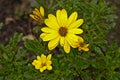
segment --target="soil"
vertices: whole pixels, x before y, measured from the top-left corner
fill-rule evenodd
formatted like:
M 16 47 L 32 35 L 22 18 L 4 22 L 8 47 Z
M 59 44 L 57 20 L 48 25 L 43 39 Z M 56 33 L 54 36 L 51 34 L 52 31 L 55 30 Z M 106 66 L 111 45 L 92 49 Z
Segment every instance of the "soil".
M 5 45 L 7 44 L 10 39 L 14 34 L 15 32 L 22 33 L 23 33 L 23 35 L 33 34 L 32 33 L 32 29 L 34 26 L 34 25 L 31 20 L 32 19 L 28 18 L 30 16 L 28 16 L 31 11 L 31 7 L 29 6 L 30 0 L 24 0 L 26 1 L 18 0 L 0 0 L 0 23 L 1 21 L 3 23 L 3 27 L 0 31 L 0 43 L 4 44 Z M 116 20 L 116 24 L 117 24 L 115 29 L 110 30 L 110 31 L 107 36 L 109 42 L 111 42 L 116 39 L 118 40 L 119 44 L 120 47 L 120 35 L 119 37 L 120 33 L 120 8 L 119 10 L 120 6 L 120 1 L 116 0 L 109 0 L 111 5 L 115 5 L 117 8 L 116 15 L 117 13 L 118 19 Z
M 13 38 L 13 36 L 15 32 L 22 33 L 23 33 L 23 35 L 33 34 L 32 33 L 32 29 L 33 27 L 32 22 L 30 18 L 28 18 L 29 16 L 30 9 L 31 9 L 29 5 L 30 1 L 29 3 L 29 0 L 27 0 L 23 2 L 21 1 L 23 0 L 0 0 L 0 22 L 4 23 L 3 24 L 3 26 L 1 30 L 0 31 L 0 43 L 4 44 L 4 45 L 8 44 L 9 41 L 12 36 Z M 25 11 L 28 12 L 28 13 L 25 13 Z

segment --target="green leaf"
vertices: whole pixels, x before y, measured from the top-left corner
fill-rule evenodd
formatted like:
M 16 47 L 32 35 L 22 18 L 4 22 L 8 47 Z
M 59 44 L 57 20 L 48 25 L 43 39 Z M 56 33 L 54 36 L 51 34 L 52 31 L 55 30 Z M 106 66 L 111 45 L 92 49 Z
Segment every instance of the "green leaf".
M 4 46 L 1 44 L 0 45 L 0 58 L 2 58 L 2 55 L 4 50 Z
M 13 51 L 16 47 L 18 43 L 18 41 L 19 43 L 22 37 L 22 34 L 16 33 L 15 33 L 13 37 L 13 38 L 10 39 L 9 44 L 5 47 L 9 47 L 10 49 L 10 46 L 12 50 L 13 48 Z
M 41 40 L 26 40 L 24 43 L 24 44 L 28 51 L 33 53 L 40 54 L 44 53 L 45 50 L 44 47 L 40 41 Z
M 33 28 L 33 32 L 36 33 L 38 33 L 40 30 L 40 26 L 37 26 Z
M 25 60 L 26 55 L 26 51 L 27 50 L 23 49 L 23 47 L 18 47 L 18 49 L 16 53 L 15 58 L 16 61 L 21 60 L 24 58 Z
M 9 59 L 8 55 L 4 53 L 3 56 L 3 57 L 5 60 L 9 60 Z
M 3 25 L 3 23 L 0 23 L 0 31 L 2 29 Z

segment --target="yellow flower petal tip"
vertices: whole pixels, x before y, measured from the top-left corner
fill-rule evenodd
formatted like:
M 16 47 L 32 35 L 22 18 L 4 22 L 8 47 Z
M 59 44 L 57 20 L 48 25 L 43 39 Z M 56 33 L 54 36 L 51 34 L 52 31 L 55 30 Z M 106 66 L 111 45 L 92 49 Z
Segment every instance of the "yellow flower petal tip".
M 41 72 L 42 72 L 47 69 L 48 70 L 52 70 L 52 65 L 51 67 L 52 62 L 51 59 L 52 55 L 50 54 L 47 56 L 46 56 L 43 54 L 40 55 L 42 56 L 37 56 L 37 59 L 33 60 L 32 65 L 35 66 L 35 69 L 39 69 L 40 71 Z
M 44 18 L 44 9 L 41 5 L 40 8 L 40 9 L 35 8 L 31 14 L 29 16 L 36 21 L 41 23 Z
M 76 12 L 74 12 L 68 17 L 67 11 L 64 9 L 61 10 L 57 10 L 56 12 L 56 16 L 52 15 L 54 14 L 49 14 L 47 19 L 44 20 L 46 25 L 48 26 L 46 27 L 48 28 L 44 27 L 41 29 L 43 33 L 40 35 L 43 41 L 49 41 L 48 45 L 48 49 L 51 50 L 55 48 L 56 46 L 60 44 L 64 49 L 65 52 L 68 53 L 70 52 L 70 47 L 74 47 L 73 48 L 76 46 L 72 43 L 74 43 L 78 41 L 78 34 L 82 34 L 83 32 L 84 31 L 80 28 L 78 27 L 82 25 L 80 24 L 83 24 L 83 19 L 78 19 L 77 21 L 78 13 Z
M 42 17 L 44 17 L 44 9 L 41 5 L 40 7 L 40 12 Z

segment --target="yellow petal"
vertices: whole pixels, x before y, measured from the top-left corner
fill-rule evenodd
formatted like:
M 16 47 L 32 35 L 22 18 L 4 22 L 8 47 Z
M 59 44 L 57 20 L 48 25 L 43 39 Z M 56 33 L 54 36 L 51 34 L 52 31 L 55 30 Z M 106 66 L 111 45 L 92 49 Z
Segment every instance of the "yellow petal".
M 88 47 L 89 45 L 90 44 L 86 44 L 85 47 Z
M 53 14 L 49 14 L 48 17 L 49 21 L 53 23 L 58 29 L 59 27 L 59 26 L 56 18 Z
M 84 39 L 83 38 L 79 36 L 78 38 L 78 42 L 81 43 L 85 42 L 84 41 Z
M 55 48 L 59 43 L 59 39 L 61 38 L 58 37 L 54 39 L 50 41 L 49 40 L 48 46 L 49 50 L 51 50 Z
M 69 29 L 77 28 L 81 25 L 83 24 L 83 19 L 78 19 L 78 20 L 72 23 L 69 27 Z
M 39 20 L 37 19 L 36 19 L 34 15 L 30 14 L 29 16 L 33 19 L 37 21 Z
M 46 33 L 56 33 L 58 32 L 48 27 L 44 27 L 40 30 Z
M 79 34 L 83 33 L 83 30 L 81 29 L 69 29 L 68 32 L 74 34 Z
M 42 18 L 36 15 L 33 16 L 38 20 L 35 21 L 40 21 Z
M 44 63 L 46 62 L 46 57 L 43 53 L 41 56 L 41 60 L 43 64 Z
M 37 56 L 37 60 L 41 60 L 40 56 Z
M 74 43 L 73 42 L 74 47 L 72 48 L 80 47 L 80 43 L 83 43 L 84 41 L 85 40 L 81 37 L 79 35 L 77 41 L 78 39 L 78 41 Z M 72 46 L 72 44 L 70 45 Z M 70 43 L 69 42 L 69 44 L 70 44 Z M 81 50 L 81 49 L 80 48 L 80 50 Z
M 41 20 L 42 17 L 38 9 L 35 8 L 35 11 L 34 9 L 33 14 L 40 18 Z
M 52 61 L 47 61 L 46 66 L 48 66 L 52 64 Z
M 47 60 L 51 60 L 52 54 L 50 54 L 47 56 Z
M 62 8 L 61 13 L 60 17 L 61 15 L 60 20 L 62 26 L 65 27 L 65 25 L 67 21 L 67 13 L 65 9 L 63 9 Z
M 43 72 L 45 70 L 42 68 L 41 67 L 40 72 Z
M 65 42 L 64 43 L 65 39 L 66 38 L 62 37 L 60 39 L 60 45 L 63 46 Z
M 48 41 L 54 39 L 59 36 L 56 32 L 56 34 L 54 33 L 50 33 L 52 34 L 47 34 L 43 37 L 43 41 Z
M 77 46 L 78 44 L 71 39 L 67 39 L 67 41 L 70 45 L 71 47 L 76 48 L 77 48 Z
M 44 17 L 44 9 L 41 5 L 40 10 L 41 16 Z
M 78 51 L 81 51 L 81 49 L 82 48 L 78 47 Z
M 84 51 L 89 51 L 89 48 L 83 48 Z
M 89 44 L 85 44 L 83 48 L 84 51 L 89 51 L 89 47 L 88 49 Z
M 73 41 L 74 42 L 78 42 L 78 37 L 80 37 L 74 34 L 70 34 L 70 32 L 66 37 L 67 40 L 69 40 L 69 39 Z
M 63 47 L 64 47 L 64 51 L 67 53 L 71 52 L 70 51 L 70 46 L 66 40 L 65 39 L 65 43 Z
M 77 12 L 73 12 L 70 16 L 67 21 L 66 26 L 67 28 L 72 22 L 73 24 L 74 20 L 75 22 L 78 16 Z
M 56 15 L 56 16 L 59 26 L 62 26 L 61 17 L 61 10 L 57 10 Z
M 57 20 L 55 16 L 51 14 L 49 14 L 48 17 L 48 19 L 45 19 L 45 23 L 48 27 L 52 29 L 57 30 L 59 29 L 59 26 Z
M 35 69 L 39 69 L 40 67 L 40 65 L 36 65 L 35 68 Z
M 38 9 L 36 7 L 33 11 L 33 13 L 40 13 Z
M 37 64 L 37 60 L 35 60 L 32 62 L 32 66 L 33 64 L 34 66 Z
M 47 70 L 52 70 L 52 66 L 47 66 Z
M 51 14 L 49 14 L 48 17 L 49 20 L 54 27 L 53 29 L 59 30 L 57 29 L 60 27 L 55 16 Z
M 78 37 L 80 37 L 73 34 L 70 34 L 66 36 L 66 39 L 70 45 L 74 48 L 76 48 L 78 45 Z
M 40 36 L 41 39 L 42 37 L 42 39 L 48 34 L 46 33 L 42 33 Z
M 45 70 L 47 69 L 47 66 L 44 66 L 42 67 L 44 71 Z

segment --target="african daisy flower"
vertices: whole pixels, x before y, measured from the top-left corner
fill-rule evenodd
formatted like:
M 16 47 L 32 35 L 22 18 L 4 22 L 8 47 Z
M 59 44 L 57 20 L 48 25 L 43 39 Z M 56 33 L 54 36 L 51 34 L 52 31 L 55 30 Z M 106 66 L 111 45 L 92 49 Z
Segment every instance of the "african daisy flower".
M 35 8 L 33 11 L 33 13 L 29 15 L 30 17 L 38 22 L 41 22 L 39 21 L 43 20 L 44 14 L 44 9 L 41 5 L 39 9 Z
M 75 34 L 80 34 L 84 31 L 82 29 L 78 28 L 81 24 L 82 26 L 83 20 L 84 19 L 80 19 L 76 20 L 78 16 L 77 12 L 73 12 L 69 17 L 69 19 L 67 13 L 65 9 L 61 9 L 63 10 L 57 10 L 56 15 L 55 17 L 53 14 L 49 14 L 47 19 L 45 19 L 45 24 L 49 27 L 44 27 L 41 29 L 43 32 L 40 36 L 43 40 L 44 41 L 49 41 L 48 45 L 48 49 L 50 50 L 54 49 L 60 42 L 60 44 L 64 49 L 65 52 L 68 53 L 70 52 L 70 46 L 74 48 L 77 47 L 72 44 L 78 40 L 78 36 Z
M 84 41 L 80 36 L 78 39 L 78 43 L 76 43 L 77 45 L 75 46 L 79 48 L 78 49 L 80 52 L 81 50 L 85 51 L 89 51 L 89 47 L 88 49 L 89 44 L 84 43 Z
M 51 59 L 52 55 L 50 54 L 46 57 L 43 53 L 41 56 L 37 56 L 37 59 L 32 62 L 32 66 L 33 64 L 37 70 L 38 68 L 40 71 L 41 72 L 42 72 L 47 69 L 48 70 L 52 70 L 52 65 L 51 67 L 52 62 Z

